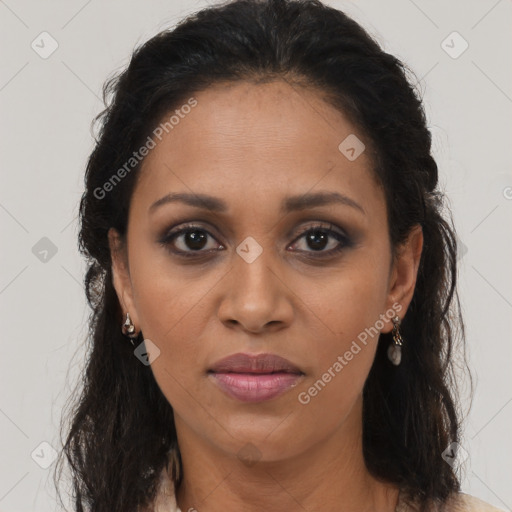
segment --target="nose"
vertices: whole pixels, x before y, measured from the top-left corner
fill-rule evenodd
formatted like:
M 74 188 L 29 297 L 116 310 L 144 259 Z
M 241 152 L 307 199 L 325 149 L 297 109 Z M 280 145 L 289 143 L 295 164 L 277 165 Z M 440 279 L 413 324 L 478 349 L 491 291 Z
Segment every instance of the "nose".
M 271 257 L 266 256 L 267 249 L 261 253 L 254 261 L 250 262 L 237 254 L 234 258 L 233 267 L 224 281 L 223 295 L 218 311 L 219 319 L 229 328 L 238 328 L 254 334 L 279 330 L 290 325 L 293 317 L 293 294 L 277 264 L 273 264 Z

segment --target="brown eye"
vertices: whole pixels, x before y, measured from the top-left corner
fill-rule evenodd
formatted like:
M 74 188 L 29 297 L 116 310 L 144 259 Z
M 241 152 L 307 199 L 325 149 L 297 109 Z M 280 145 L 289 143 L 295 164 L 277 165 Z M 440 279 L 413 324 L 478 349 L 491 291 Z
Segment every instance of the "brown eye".
M 174 253 L 185 256 L 197 256 L 217 250 L 223 249 L 223 246 L 215 242 L 215 238 L 206 230 L 200 226 L 194 225 L 187 225 L 168 234 L 160 243 Z
M 351 245 L 350 240 L 343 234 L 328 227 L 320 225 L 316 225 L 305 230 L 293 245 L 293 247 L 302 246 L 297 249 L 301 252 L 314 253 L 320 253 L 321 256 L 327 255 L 331 255 L 340 251 L 346 247 Z M 304 240 L 303 244 L 298 242 Z
M 207 244 L 209 235 L 203 230 L 187 230 L 178 236 L 174 236 L 173 240 L 179 239 L 183 236 L 182 245 L 189 249 L 194 251 L 203 249 Z M 184 250 L 183 247 L 179 250 Z

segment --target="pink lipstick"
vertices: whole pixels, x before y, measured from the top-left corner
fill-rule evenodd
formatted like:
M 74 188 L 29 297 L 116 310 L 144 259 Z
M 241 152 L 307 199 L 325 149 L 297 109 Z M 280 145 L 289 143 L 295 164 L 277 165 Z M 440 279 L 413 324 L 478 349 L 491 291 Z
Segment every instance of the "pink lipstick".
M 227 357 L 215 363 L 208 371 L 209 376 L 219 388 L 229 396 L 235 399 L 246 402 L 259 402 L 271 399 L 281 395 L 298 384 L 305 374 L 299 368 L 286 359 L 273 354 L 249 354 L 239 353 Z

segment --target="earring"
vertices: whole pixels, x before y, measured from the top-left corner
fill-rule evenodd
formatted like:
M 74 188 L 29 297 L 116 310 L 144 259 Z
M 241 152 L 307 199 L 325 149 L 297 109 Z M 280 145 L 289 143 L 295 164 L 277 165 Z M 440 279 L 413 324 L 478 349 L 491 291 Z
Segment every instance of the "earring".
M 392 332 L 393 342 L 388 348 L 387 355 L 392 364 L 396 366 L 400 365 L 401 361 L 403 340 L 399 331 L 400 323 L 400 318 L 397 316 L 395 316 L 392 321 L 393 321 L 393 330 Z
M 134 346 L 134 341 L 138 336 L 139 335 L 135 333 L 135 327 L 131 320 L 128 311 L 126 314 L 126 319 L 123 325 L 122 326 L 122 334 L 126 336 L 130 339 L 131 344 Z

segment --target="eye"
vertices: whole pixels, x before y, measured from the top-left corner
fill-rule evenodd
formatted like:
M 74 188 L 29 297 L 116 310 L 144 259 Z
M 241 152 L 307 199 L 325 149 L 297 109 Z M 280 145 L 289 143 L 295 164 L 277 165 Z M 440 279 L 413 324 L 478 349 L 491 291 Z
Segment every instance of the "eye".
M 216 240 L 204 227 L 192 224 L 188 224 L 178 229 L 167 234 L 159 243 L 166 247 L 172 252 L 181 256 L 190 257 L 202 256 L 205 253 L 209 253 L 213 251 L 225 249 L 222 245 L 213 243 L 208 239 Z
M 296 245 L 301 245 L 307 249 L 299 249 L 299 252 L 314 253 L 320 253 L 320 256 L 324 256 L 331 255 L 338 252 L 351 245 L 350 241 L 347 236 L 340 232 L 332 229 L 332 223 L 328 227 L 321 225 L 316 225 L 306 228 L 297 240 L 299 241 L 304 240 L 304 244 L 301 244 L 296 241 L 291 247 L 297 248 Z

